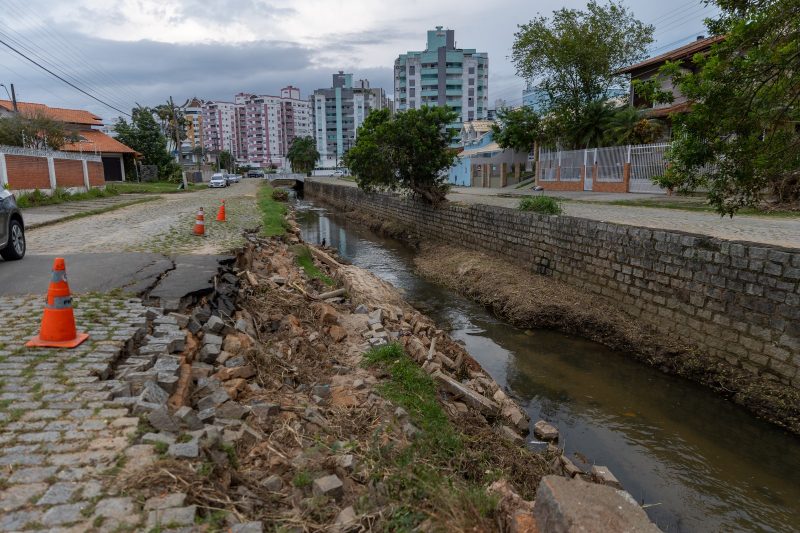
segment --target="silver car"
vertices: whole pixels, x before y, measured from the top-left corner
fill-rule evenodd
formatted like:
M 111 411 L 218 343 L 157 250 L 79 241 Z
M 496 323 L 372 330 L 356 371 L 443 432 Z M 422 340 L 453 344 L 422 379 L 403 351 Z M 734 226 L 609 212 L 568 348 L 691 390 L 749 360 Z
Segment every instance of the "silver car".
M 26 245 L 24 231 L 24 224 L 21 212 L 18 208 L 14 196 L 7 190 L 0 188 L 0 256 L 5 260 L 18 260 L 24 257 L 26 249 Z
M 209 182 L 208 186 L 213 188 L 220 187 L 226 187 L 229 185 L 227 175 L 222 173 L 215 173 L 211 178 Z

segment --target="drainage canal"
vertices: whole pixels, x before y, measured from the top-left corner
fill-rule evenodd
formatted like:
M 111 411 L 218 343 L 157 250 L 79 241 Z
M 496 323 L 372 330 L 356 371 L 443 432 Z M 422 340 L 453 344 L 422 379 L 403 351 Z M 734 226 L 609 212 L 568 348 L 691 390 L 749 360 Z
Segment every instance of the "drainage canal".
M 545 419 L 558 425 L 567 455 L 586 470 L 594 463 L 608 466 L 661 529 L 668 532 L 751 531 L 796 531 L 800 524 L 800 443 L 798 439 L 760 420 L 698 385 L 664 374 L 595 343 L 549 331 L 521 331 L 494 318 L 488 311 L 445 288 L 427 282 L 413 272 L 413 251 L 396 241 L 385 239 L 334 212 L 305 201 L 297 201 L 298 219 L 307 242 L 325 242 L 354 264 L 366 268 L 404 291 L 408 300 L 450 331 L 498 382 L 519 398 L 533 420 Z

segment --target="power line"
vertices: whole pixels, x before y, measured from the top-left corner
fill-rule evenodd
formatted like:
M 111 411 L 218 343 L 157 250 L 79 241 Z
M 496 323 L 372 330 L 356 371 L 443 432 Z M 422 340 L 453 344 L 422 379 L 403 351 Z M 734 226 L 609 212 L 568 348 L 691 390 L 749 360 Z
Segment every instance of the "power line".
M 20 36 L 19 38 L 12 36 L 10 32 L 17 33 L 12 30 L 0 31 L 0 36 L 4 37 L 9 41 L 32 56 L 35 56 L 41 64 L 48 65 L 52 71 L 58 72 L 62 77 L 70 79 L 75 84 L 80 84 L 85 86 L 86 90 L 95 92 L 105 99 L 112 102 L 117 106 L 121 105 L 119 100 L 91 86 L 90 84 L 67 72 L 58 65 L 51 61 L 41 53 L 31 46 L 25 43 Z M 0 27 L 5 25 L 0 23 Z
M 0 38 L 0 43 L 30 62 L 66 84 L 107 107 L 131 118 L 130 114 L 104 101 L 52 71 L 35 60 L 29 57 L 12 46 Z

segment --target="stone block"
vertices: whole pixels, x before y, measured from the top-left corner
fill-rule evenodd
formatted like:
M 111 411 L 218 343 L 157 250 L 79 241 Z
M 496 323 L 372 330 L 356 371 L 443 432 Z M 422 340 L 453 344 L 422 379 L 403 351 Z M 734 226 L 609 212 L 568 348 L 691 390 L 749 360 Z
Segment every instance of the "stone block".
M 585 482 L 579 479 L 570 479 L 559 476 L 544 476 L 537 491 L 533 513 L 540 531 L 551 533 L 565 533 L 577 531 L 627 531 L 641 533 L 658 533 L 661 529 L 652 524 L 644 511 L 628 493 L 605 486 Z
M 219 388 L 212 393 L 200 399 L 197 403 L 197 409 L 201 411 L 212 408 L 215 408 L 230 399 L 228 392 L 224 388 Z
M 207 363 L 214 363 L 217 358 L 220 354 L 221 350 L 219 345 L 207 344 L 203 346 L 198 355 L 198 357 L 202 362 Z
M 202 344 L 205 345 L 211 344 L 212 345 L 223 346 L 223 339 L 220 335 L 216 335 L 211 333 L 206 333 L 203 337 Z
M 163 389 L 156 383 L 152 381 L 148 381 L 143 384 L 142 391 L 139 396 L 140 401 L 161 405 L 166 404 L 169 398 L 169 393 Z
M 174 414 L 175 417 L 179 419 L 184 426 L 193 431 L 202 429 L 204 427 L 204 423 L 200 419 L 196 411 L 188 406 L 181 406 Z
M 149 512 L 147 525 L 148 529 L 169 525 L 172 526 L 194 526 L 197 508 L 194 504 L 190 506 L 183 507 L 160 509 L 155 509 Z
M 180 431 L 180 424 L 178 420 L 170 414 L 166 407 L 162 407 L 152 411 L 148 416 L 149 423 L 156 429 L 167 432 L 176 433 Z
M 199 455 L 199 447 L 197 441 L 193 439 L 193 441 L 182 443 L 175 443 L 170 445 L 168 449 L 168 455 L 178 458 L 197 458 Z
M 486 415 L 495 416 L 500 412 L 500 406 L 496 403 L 446 375 L 441 372 L 437 372 L 431 376 L 442 385 L 442 387 L 457 398 Z
M 269 491 L 273 492 L 277 492 L 281 490 L 283 486 L 282 478 L 278 476 L 273 474 L 271 475 L 261 483 L 262 487 Z
M 215 333 L 219 333 L 225 326 L 224 320 L 217 316 L 213 315 L 208 318 L 206 323 L 204 324 L 203 329 L 208 332 Z
M 251 522 L 236 524 L 230 527 L 229 530 L 232 533 L 263 533 L 263 524 L 259 521 Z
M 187 327 L 190 320 L 190 317 L 186 315 L 172 312 L 168 316 L 174 319 L 178 327 L 183 328 Z
M 216 418 L 231 419 L 241 419 L 247 414 L 248 410 L 245 406 L 233 401 L 227 401 L 216 408 L 215 415 Z
M 536 438 L 546 442 L 557 441 L 559 437 L 559 433 L 557 429 L 552 425 L 543 420 L 541 420 L 536 422 L 534 426 L 534 435 Z
M 315 496 L 326 496 L 335 500 L 340 500 L 344 493 L 343 482 L 335 475 L 329 475 L 314 480 L 312 484 L 312 491 Z

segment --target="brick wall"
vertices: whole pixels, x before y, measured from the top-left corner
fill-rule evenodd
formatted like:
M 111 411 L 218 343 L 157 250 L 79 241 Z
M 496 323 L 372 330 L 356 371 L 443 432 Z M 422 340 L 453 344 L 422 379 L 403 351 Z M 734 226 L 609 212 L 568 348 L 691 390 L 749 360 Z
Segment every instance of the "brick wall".
M 5 158 L 9 184 L 9 188 L 14 189 L 50 189 L 50 184 L 48 163 L 46 158 L 11 155 L 6 155 Z
M 506 257 L 531 269 L 552 276 L 613 303 L 666 335 L 678 336 L 711 355 L 753 373 L 770 377 L 800 389 L 800 250 L 724 240 L 701 235 L 622 225 L 564 216 L 545 216 L 492 206 L 447 206 L 438 210 L 394 195 L 365 195 L 358 188 L 305 181 L 305 193 L 311 198 L 320 197 L 344 208 L 355 209 L 381 219 L 393 219 L 413 228 L 424 237 L 457 243 L 470 249 Z
M 105 182 L 103 166 L 102 162 L 87 162 L 88 168 L 90 186 L 97 187 L 104 186 Z
M 23 191 L 36 189 L 51 190 L 50 172 L 47 160 L 52 159 L 56 186 L 63 188 L 85 188 L 83 169 L 83 160 L 87 161 L 91 187 L 105 186 L 103 167 L 99 156 L 53 151 L 36 150 L 18 147 L 0 146 L 0 187 L 6 178 L 10 189 Z
M 57 187 L 85 187 L 83 172 L 83 166 L 81 161 L 73 160 L 64 160 L 54 159 L 54 165 L 57 182 Z

